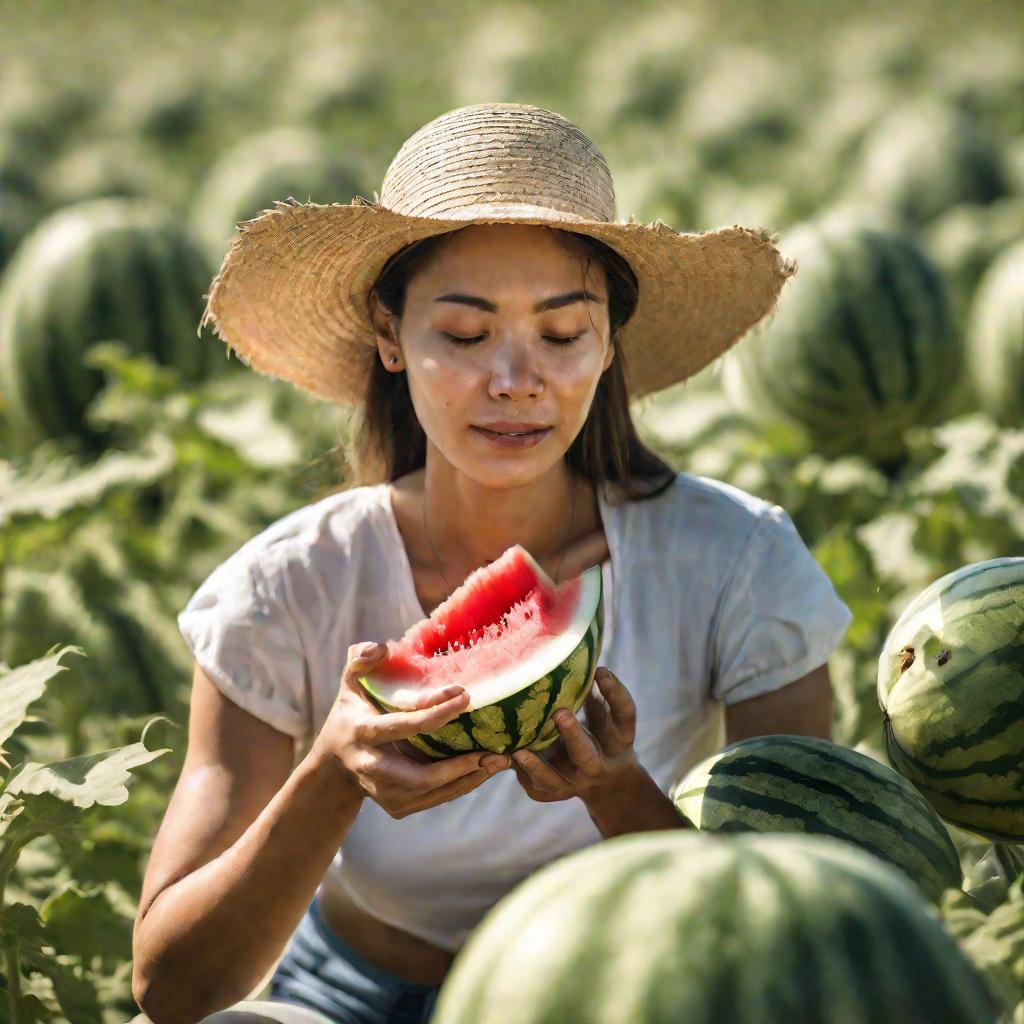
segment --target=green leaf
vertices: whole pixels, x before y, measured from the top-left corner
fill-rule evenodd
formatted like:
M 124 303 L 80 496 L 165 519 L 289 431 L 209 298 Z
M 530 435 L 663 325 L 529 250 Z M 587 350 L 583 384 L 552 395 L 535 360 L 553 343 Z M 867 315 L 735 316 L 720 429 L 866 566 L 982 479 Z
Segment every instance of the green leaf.
M 45 692 L 47 682 L 61 672 L 66 670 L 67 666 L 60 665 L 60 660 L 66 653 L 85 654 L 82 649 L 75 647 L 65 647 L 54 653 L 13 669 L 0 662 L 0 745 L 25 721 L 27 708 Z
M 171 752 L 169 747 L 151 751 L 139 742 L 120 748 L 81 756 L 48 764 L 30 762 L 20 767 L 10 779 L 6 788 L 9 793 L 20 794 L 27 798 L 34 795 L 51 794 L 82 809 L 98 804 L 112 806 L 124 803 L 128 798 L 127 784 L 131 769 L 150 762 L 162 754 Z
M 9 825 L 24 809 L 24 804 L 13 796 L 4 792 L 0 797 L 0 840 L 6 833 Z
M 16 1002 L 16 1017 L 11 1018 L 8 1012 L 8 1006 L 9 994 L 7 988 L 0 984 L 0 1024 L 37 1024 L 37 1022 L 50 1022 L 56 1019 L 46 1003 L 33 992 L 23 992 Z
M 679 391 L 667 388 L 666 394 L 656 396 L 645 409 L 637 414 L 637 427 L 647 440 L 660 447 L 690 449 L 715 435 L 721 435 L 723 431 L 738 430 L 748 427 L 746 420 L 734 408 L 725 396 L 719 392 Z M 669 397 L 668 390 L 675 392 Z
M 47 929 L 35 908 L 22 903 L 6 904 L 0 923 L 0 940 L 5 945 L 17 944 L 23 974 L 38 972 L 51 982 L 54 995 L 66 1020 L 79 1024 L 103 1024 L 103 1017 L 95 986 L 89 979 L 76 974 L 73 968 L 54 955 L 55 948 Z M 43 1016 L 28 1016 L 30 1007 L 19 1008 L 18 1021 L 51 1020 L 48 1012 Z
M 870 552 L 877 574 L 902 586 L 924 588 L 935 576 L 935 566 L 932 560 L 921 555 L 914 543 L 918 517 L 913 514 L 900 511 L 892 511 L 877 517 L 859 528 L 856 534 Z
M 82 889 L 73 882 L 68 882 L 46 900 L 39 910 L 52 944 L 60 954 L 69 954 L 80 958 L 84 965 L 89 965 L 93 957 L 101 957 L 105 970 L 113 969 L 118 960 L 129 960 L 132 954 L 132 920 L 117 912 L 108 897 L 105 885 Z
M 174 467 L 175 455 L 172 443 L 154 433 L 139 452 L 110 451 L 85 469 L 71 456 L 54 457 L 52 453 L 38 450 L 26 467 L 17 469 L 10 462 L 0 461 L 0 527 L 10 520 L 22 516 L 36 516 L 53 519 L 77 507 L 96 504 L 111 488 L 123 486 L 139 487 L 148 486 L 165 476 Z
M 1009 1011 L 1024 999 L 1024 879 L 1018 879 L 1010 889 L 1008 901 L 994 909 L 985 922 L 960 941 L 968 956 L 986 976 L 1003 999 Z
M 210 406 L 198 412 L 197 420 L 202 429 L 217 440 L 232 447 L 251 465 L 264 468 L 286 468 L 297 463 L 301 456 L 301 449 L 295 434 L 285 426 L 275 421 L 268 401 L 258 397 L 224 407 Z

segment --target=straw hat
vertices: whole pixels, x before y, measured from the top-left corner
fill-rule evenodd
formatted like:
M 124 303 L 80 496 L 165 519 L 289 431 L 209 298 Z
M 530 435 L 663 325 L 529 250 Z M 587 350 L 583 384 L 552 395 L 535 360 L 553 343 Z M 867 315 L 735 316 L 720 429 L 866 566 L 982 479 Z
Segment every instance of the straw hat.
M 692 376 L 732 346 L 747 330 L 775 309 L 781 287 L 797 266 L 780 255 L 767 231 L 735 226 L 702 233 L 680 233 L 663 223 L 616 222 L 614 185 L 604 156 L 579 128 L 557 113 L 531 105 L 490 102 L 454 109 L 425 124 L 404 143 L 386 171 L 379 197 L 325 205 L 287 200 L 241 224 L 210 290 L 200 329 L 211 321 L 217 334 L 251 369 L 286 380 L 323 400 L 359 404 L 377 348 L 369 312 L 368 293 L 388 259 L 411 242 L 478 223 L 512 222 L 553 226 L 599 238 L 628 261 L 639 281 L 639 301 L 633 317 L 620 329 L 619 340 L 628 365 L 627 388 L 634 399 Z

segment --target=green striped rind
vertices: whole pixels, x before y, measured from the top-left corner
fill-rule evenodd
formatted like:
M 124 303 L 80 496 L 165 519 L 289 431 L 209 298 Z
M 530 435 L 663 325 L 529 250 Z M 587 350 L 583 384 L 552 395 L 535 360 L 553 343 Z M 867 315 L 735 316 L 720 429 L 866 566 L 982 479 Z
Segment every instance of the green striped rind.
M 957 382 L 962 356 L 947 288 L 937 268 L 912 239 L 838 215 L 795 227 L 779 245 L 786 255 L 798 259 L 799 271 L 782 297 L 775 317 L 737 346 L 723 366 L 723 384 L 731 400 L 757 422 L 784 422 L 802 429 L 815 449 L 828 457 L 855 453 L 882 463 L 903 453 L 902 434 L 908 426 L 929 424 L 941 415 Z
M 541 750 L 555 742 L 560 735 L 552 719 L 554 713 L 565 706 L 576 712 L 582 705 L 591 686 L 600 656 L 604 622 L 602 588 L 595 615 L 580 641 L 567 658 L 550 672 L 503 700 L 465 713 L 434 732 L 415 735 L 408 740 L 415 747 L 434 758 L 442 758 L 477 750 L 506 753 L 519 749 Z M 369 694 L 385 711 L 399 710 Z
M 962 873 L 958 853 L 936 812 L 905 778 L 874 759 L 826 740 L 802 736 L 771 735 L 740 741 L 700 763 L 670 793 L 678 809 L 699 830 L 717 832 L 795 832 L 828 836 L 850 842 L 900 868 L 917 883 L 928 898 L 937 902 L 946 888 L 962 886 Z
M 987 987 L 919 895 L 900 873 L 849 844 L 825 838 L 753 834 L 724 837 L 682 830 L 621 836 L 560 859 L 537 872 L 499 902 L 470 937 L 441 988 L 431 1024 L 715 1024 L 750 1021 L 759 1024 L 906 1024 L 911 1021 L 995 1022 L 999 1011 Z
M 101 371 L 83 365 L 83 354 L 97 340 L 119 340 L 132 352 L 151 355 L 158 363 L 175 366 L 187 381 L 200 381 L 225 362 L 222 349 L 196 335 L 212 273 L 200 250 L 166 209 L 148 201 L 130 199 L 100 199 L 75 204 L 50 215 L 21 244 L 6 271 L 0 293 L 0 389 L 9 403 L 11 419 L 28 431 L 52 437 L 85 433 L 83 412 L 102 384 Z
M 1001 558 L 967 565 L 937 580 L 912 601 L 891 629 L 878 662 L 878 695 L 884 712 L 887 749 L 892 765 L 913 782 L 944 819 L 964 829 L 999 841 L 1024 842 L 1024 558 Z
M 980 281 L 972 301 L 969 320 L 969 366 L 974 386 L 982 406 L 993 418 L 1013 426 L 1018 426 L 1024 416 L 1024 240 L 1003 252 L 988 269 Z

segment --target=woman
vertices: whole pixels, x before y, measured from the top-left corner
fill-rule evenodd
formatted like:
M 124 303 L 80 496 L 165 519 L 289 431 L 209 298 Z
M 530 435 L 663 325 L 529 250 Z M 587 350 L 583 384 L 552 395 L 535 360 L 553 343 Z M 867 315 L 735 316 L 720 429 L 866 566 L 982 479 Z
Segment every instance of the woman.
M 407 139 L 387 171 L 380 202 L 325 206 L 284 203 L 242 227 L 211 290 L 207 314 L 226 343 L 256 370 L 281 377 L 318 396 L 363 407 L 355 485 L 299 509 L 250 540 L 210 575 L 178 618 L 195 658 L 188 757 L 149 862 L 135 930 L 133 992 L 153 1021 L 298 1020 L 303 1005 L 341 1022 L 424 1022 L 454 954 L 489 907 L 520 880 L 555 857 L 619 833 L 682 826 L 665 792 L 688 767 L 729 740 L 772 731 L 828 735 L 832 700 L 825 662 L 852 618 L 781 508 L 722 483 L 674 472 L 637 440 L 627 401 L 687 378 L 714 359 L 774 308 L 781 286 L 794 271 L 763 233 L 737 228 L 684 236 L 660 224 L 614 223 L 614 189 L 604 158 L 580 129 L 553 112 L 516 104 L 487 104 L 449 111 Z M 404 739 L 454 719 L 469 701 L 458 686 L 426 697 L 418 711 L 384 715 L 364 698 L 354 677 L 374 664 L 374 648 L 431 612 L 468 574 L 518 542 L 558 581 L 601 564 L 608 612 L 597 688 L 580 717 L 559 713 L 559 745 L 544 755 L 467 755 L 425 764 Z M 236 1003 L 257 988 L 283 950 L 267 1001 Z

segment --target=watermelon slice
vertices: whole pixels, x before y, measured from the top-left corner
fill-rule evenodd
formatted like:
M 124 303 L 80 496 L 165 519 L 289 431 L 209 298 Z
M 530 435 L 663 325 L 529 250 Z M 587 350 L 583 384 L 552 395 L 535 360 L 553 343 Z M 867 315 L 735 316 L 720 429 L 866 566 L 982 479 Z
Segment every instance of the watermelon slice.
M 557 587 L 525 549 L 516 544 L 491 564 L 476 570 L 428 617 L 413 625 L 399 641 L 387 641 L 388 654 L 372 674 L 359 679 L 371 698 L 385 711 L 414 710 L 418 695 L 458 683 L 471 697 L 466 711 L 438 731 L 416 735 L 408 742 L 431 757 L 441 758 L 475 750 L 505 753 L 524 748 L 541 751 L 560 736 L 551 716 L 562 707 L 579 710 L 592 683 L 600 653 L 603 631 L 602 574 L 598 565 Z

